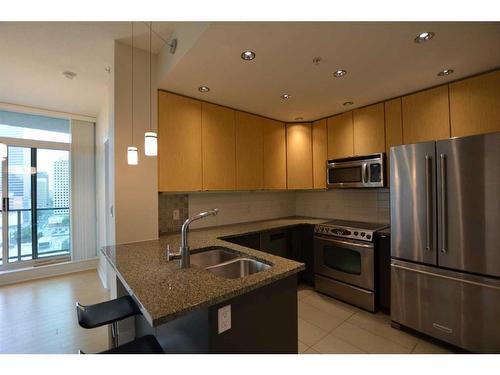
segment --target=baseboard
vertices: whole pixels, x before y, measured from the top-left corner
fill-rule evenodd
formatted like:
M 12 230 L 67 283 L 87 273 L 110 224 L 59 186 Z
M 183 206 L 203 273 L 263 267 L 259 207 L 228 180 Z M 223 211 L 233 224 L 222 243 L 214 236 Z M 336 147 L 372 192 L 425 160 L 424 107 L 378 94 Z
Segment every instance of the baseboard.
M 98 257 L 91 259 L 67 262 L 56 264 L 12 270 L 8 271 L 0 272 L 0 286 L 18 283 L 26 281 L 61 275 L 71 273 L 94 269 L 96 269 L 98 265 Z

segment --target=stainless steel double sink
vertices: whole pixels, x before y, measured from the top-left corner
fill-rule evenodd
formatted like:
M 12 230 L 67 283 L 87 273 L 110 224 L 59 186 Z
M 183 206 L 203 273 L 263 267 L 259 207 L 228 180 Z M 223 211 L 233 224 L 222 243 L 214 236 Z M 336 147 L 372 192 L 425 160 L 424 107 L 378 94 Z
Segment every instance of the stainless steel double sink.
M 229 249 L 222 247 L 210 247 L 195 250 L 190 256 L 190 260 L 191 264 L 202 268 L 220 277 L 234 279 L 245 277 L 268 269 L 272 266 L 270 265 L 234 252 Z

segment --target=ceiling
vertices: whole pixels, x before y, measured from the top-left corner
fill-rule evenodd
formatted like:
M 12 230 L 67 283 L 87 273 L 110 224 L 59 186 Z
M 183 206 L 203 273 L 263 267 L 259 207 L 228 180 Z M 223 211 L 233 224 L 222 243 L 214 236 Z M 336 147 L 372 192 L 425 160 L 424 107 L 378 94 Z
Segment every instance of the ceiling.
M 495 68 L 500 66 L 500 23 L 410 23 L 304 22 L 213 22 L 197 34 L 193 31 L 200 23 L 154 22 L 152 49 L 155 54 L 174 36 L 179 38 L 179 48 L 175 55 L 166 54 L 166 66 L 159 83 L 160 88 L 284 121 L 292 121 L 301 116 L 306 121 L 345 111 L 344 102 L 353 100 L 354 108 Z M 97 117 L 104 101 L 110 76 L 105 67 L 112 67 L 114 40 L 131 44 L 131 23 L 124 22 L 0 22 L 0 101 Z M 134 46 L 149 51 L 149 31 L 147 23 L 137 21 L 134 25 Z M 433 31 L 437 35 L 427 43 L 417 44 L 412 41 L 421 31 Z M 248 62 L 240 58 L 241 52 L 248 49 L 256 53 L 255 60 Z M 437 71 L 451 67 L 456 73 L 447 77 L 437 77 Z M 337 79 L 331 74 L 339 68 L 349 71 L 345 77 Z M 71 80 L 60 74 L 67 69 L 76 72 L 77 76 Z M 202 94 L 197 89 L 201 85 L 210 86 L 210 93 Z M 285 92 L 292 98 L 284 102 L 279 96 Z M 312 59 L 321 56 L 320 65 L 314 65 Z
M 113 66 L 113 50 L 115 40 L 131 44 L 131 22 L 0 22 L 0 102 L 4 102 L 91 116 L 97 116 L 100 110 L 107 91 L 107 83 L 110 78 L 105 68 Z M 153 24 L 152 50 L 156 54 L 170 37 L 175 24 L 160 22 Z M 149 29 L 147 23 L 138 22 L 134 23 L 134 45 L 149 52 Z M 66 70 L 74 71 L 78 75 L 72 80 L 65 78 L 61 73 Z
M 354 101 L 353 108 L 401 95 L 477 73 L 500 67 L 500 23 L 461 23 L 439 22 L 399 23 L 381 22 L 377 23 L 345 22 L 235 22 L 231 23 L 212 23 L 180 61 L 160 82 L 160 88 L 284 121 L 292 121 L 301 116 L 305 121 L 317 119 L 347 110 L 343 102 Z M 414 38 L 423 31 L 435 31 L 435 38 L 423 44 L 414 44 Z M 245 61 L 240 58 L 241 52 L 248 49 L 257 53 L 254 61 Z M 438 77 L 436 73 L 446 68 L 453 68 L 455 73 L 447 77 Z M 332 74 L 336 69 L 345 69 L 349 73 L 341 79 L 334 78 Z M 203 94 L 196 89 L 203 84 L 211 88 L 210 92 Z M 279 98 L 284 93 L 290 94 L 292 98 L 286 101 Z M 319 65 L 312 64 L 315 57 L 322 57 Z

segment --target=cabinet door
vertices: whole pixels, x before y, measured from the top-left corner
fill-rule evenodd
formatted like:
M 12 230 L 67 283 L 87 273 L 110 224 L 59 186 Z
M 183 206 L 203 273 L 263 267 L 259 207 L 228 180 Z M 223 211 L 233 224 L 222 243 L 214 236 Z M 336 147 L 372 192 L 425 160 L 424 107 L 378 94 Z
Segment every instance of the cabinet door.
M 263 119 L 263 167 L 264 189 L 286 189 L 286 133 L 285 124 L 281 122 L 268 119 Z
M 323 119 L 315 122 L 312 125 L 312 142 L 313 164 L 313 189 L 321 189 L 326 188 L 326 162 L 328 157 L 327 154 L 327 120 Z
M 240 190 L 253 190 L 262 189 L 263 185 L 263 120 L 261 117 L 237 111 L 236 114 L 236 188 Z
M 312 189 L 312 138 L 311 123 L 294 123 L 292 124 L 287 124 L 287 181 L 288 189 Z
M 353 137 L 353 126 L 352 111 L 351 111 L 328 118 L 327 122 L 328 144 L 328 159 L 332 159 L 353 156 L 354 152 Z
M 402 97 L 403 139 L 405 144 L 415 143 L 450 138 L 449 108 L 448 87 L 447 85 Z
M 353 113 L 354 155 L 364 155 L 385 152 L 385 140 L 384 117 L 384 103 L 379 103 L 377 104 L 354 110 Z
M 235 137 L 235 114 L 234 110 L 219 106 L 207 103 L 202 103 L 202 143 L 203 165 L 203 190 L 234 190 L 236 187 L 236 160 Z
M 390 184 L 390 147 L 399 145 L 403 144 L 402 116 L 401 109 L 401 98 L 398 98 L 385 102 L 385 125 L 386 147 L 386 159 L 387 165 L 386 169 L 387 173 L 387 186 L 391 185 Z
M 500 131 L 500 71 L 496 71 L 491 73 L 486 74 L 450 84 L 450 105 L 451 127 L 451 136 L 456 137 Z
M 196 100 L 160 91 L 159 93 L 158 120 L 158 170 L 159 190 L 164 192 L 171 191 L 199 191 L 202 187 L 202 166 L 201 143 L 201 102 Z

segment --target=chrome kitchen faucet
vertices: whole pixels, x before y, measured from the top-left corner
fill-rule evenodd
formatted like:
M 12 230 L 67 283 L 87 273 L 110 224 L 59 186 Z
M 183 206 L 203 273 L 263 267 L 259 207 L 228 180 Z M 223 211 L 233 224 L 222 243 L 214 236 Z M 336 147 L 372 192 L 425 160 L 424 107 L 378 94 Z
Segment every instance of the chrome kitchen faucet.
M 181 236 L 180 257 L 181 257 L 180 261 L 180 265 L 181 269 L 188 268 L 190 267 L 190 254 L 188 242 L 188 237 L 189 225 L 194 221 L 210 216 L 216 216 L 218 212 L 218 207 L 213 209 L 205 212 L 202 212 L 192 217 L 187 219 L 183 224 L 181 230 Z

